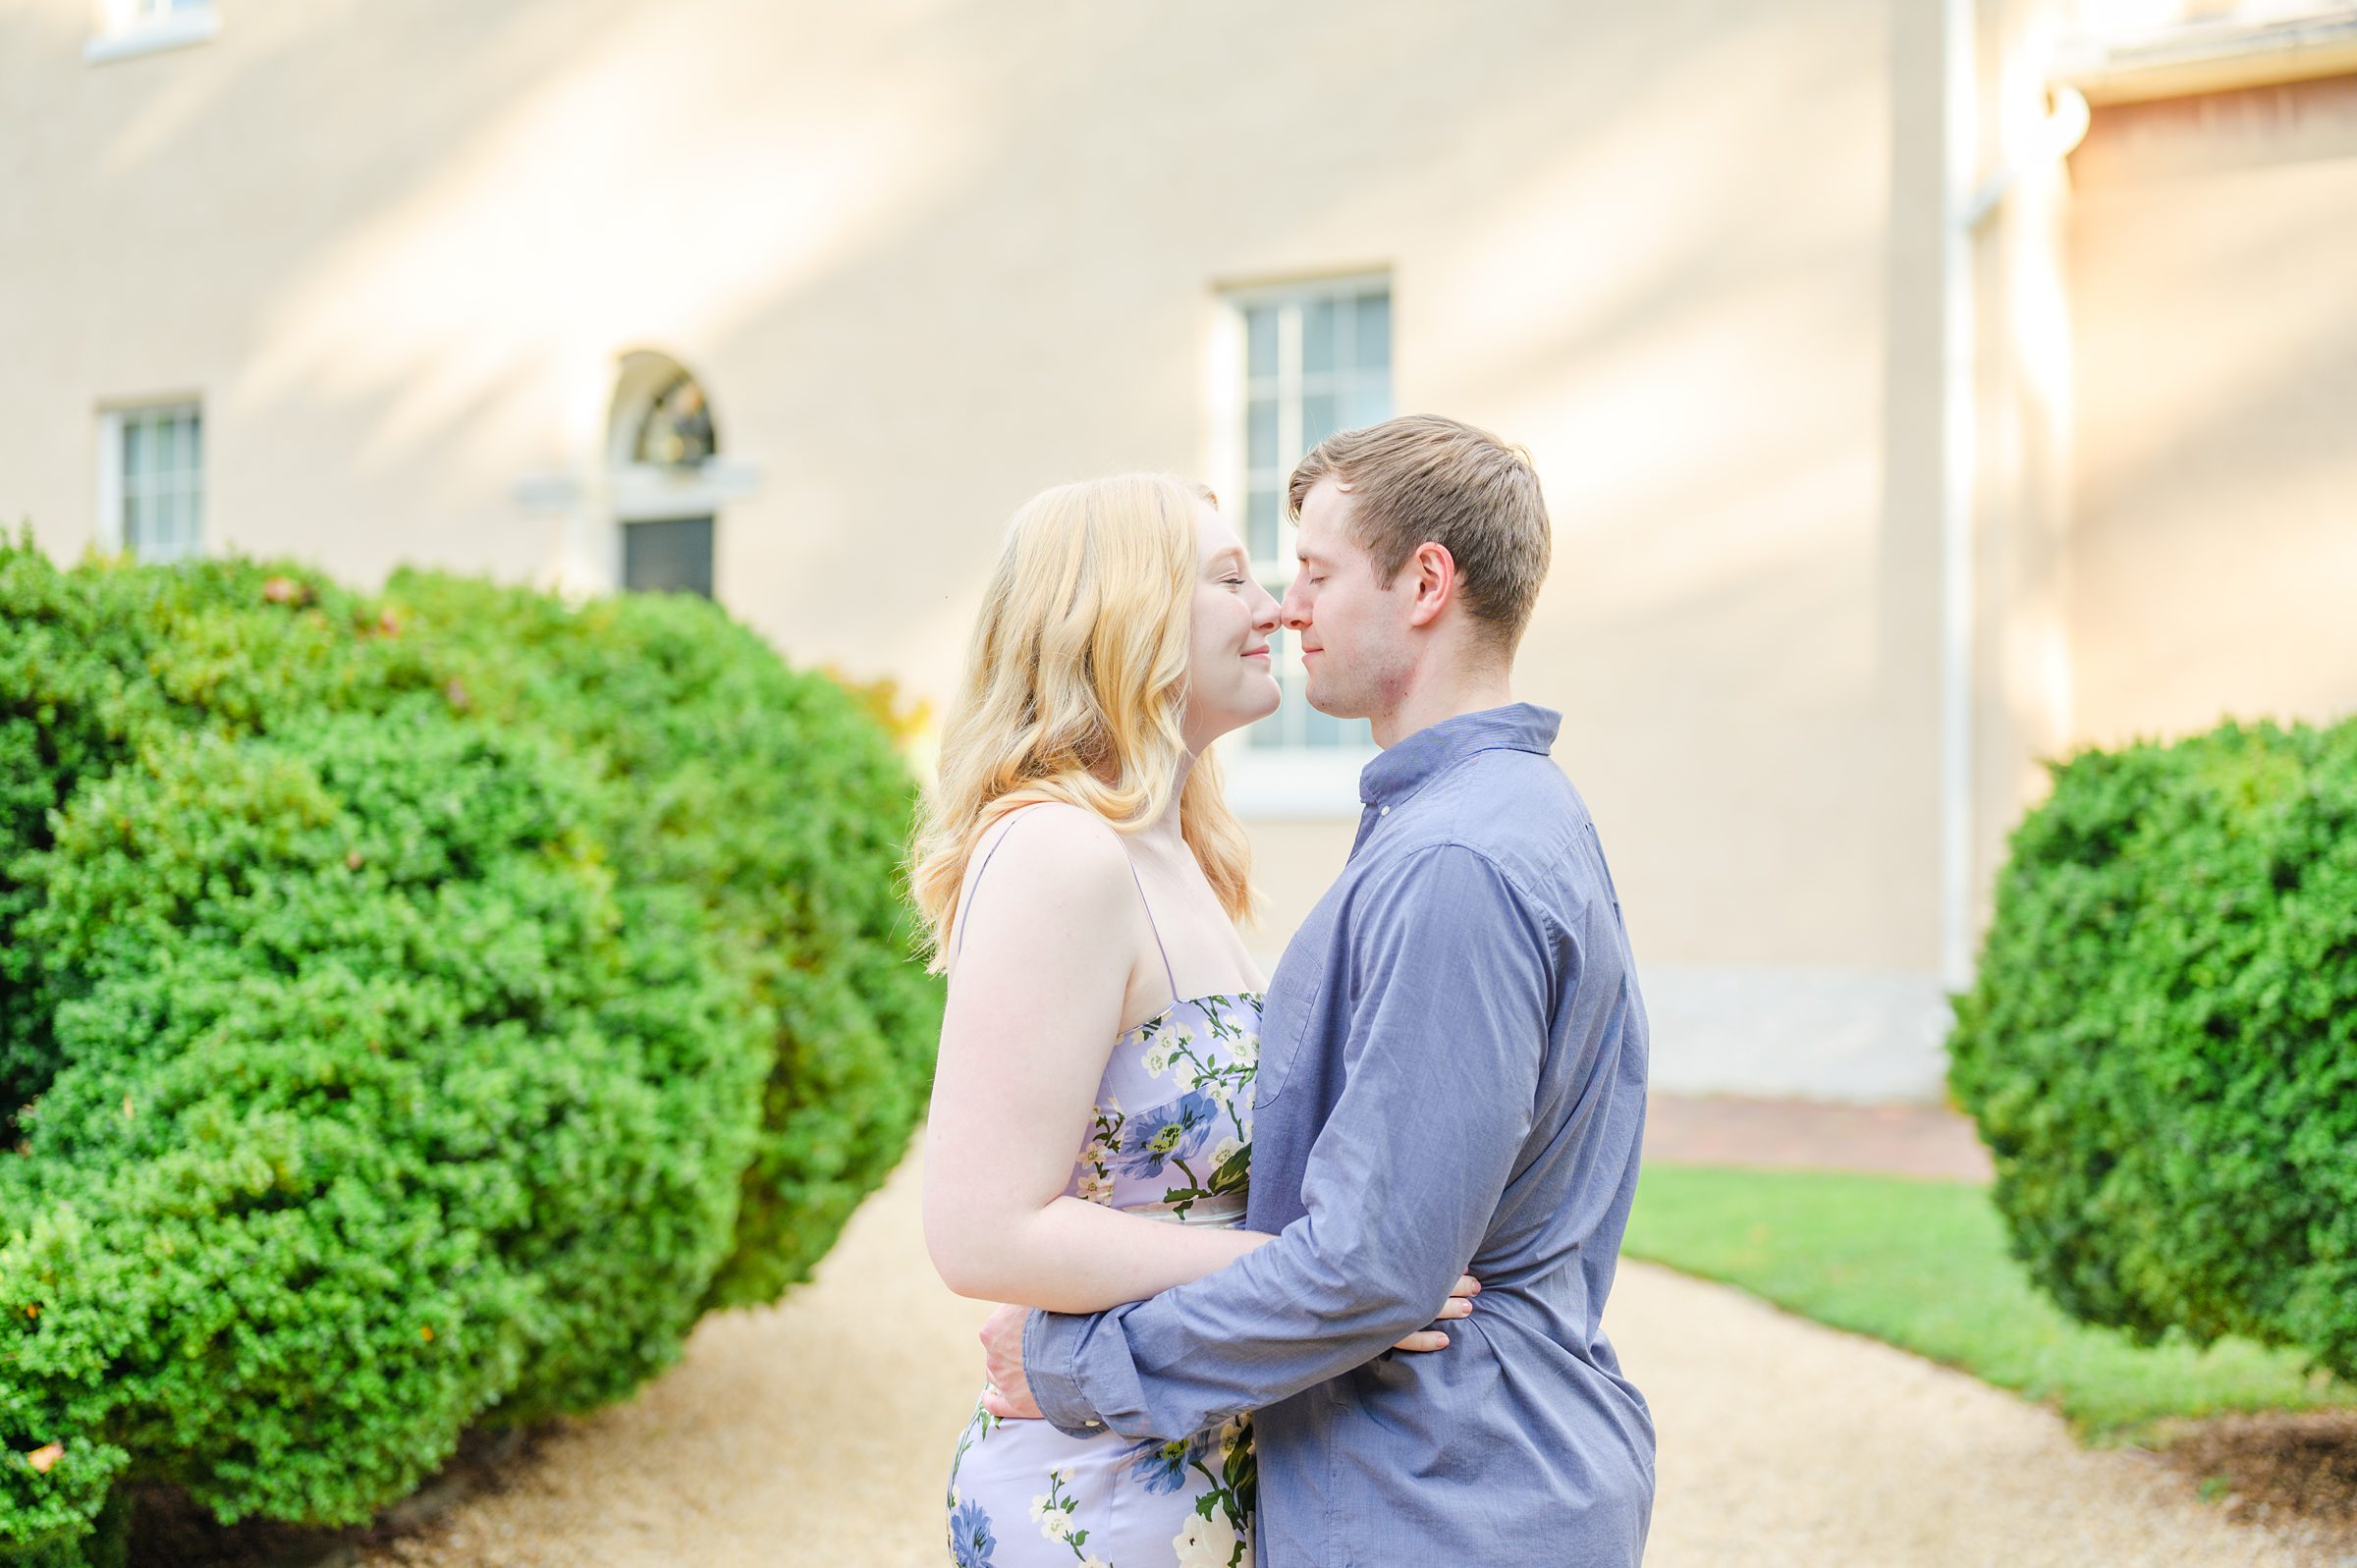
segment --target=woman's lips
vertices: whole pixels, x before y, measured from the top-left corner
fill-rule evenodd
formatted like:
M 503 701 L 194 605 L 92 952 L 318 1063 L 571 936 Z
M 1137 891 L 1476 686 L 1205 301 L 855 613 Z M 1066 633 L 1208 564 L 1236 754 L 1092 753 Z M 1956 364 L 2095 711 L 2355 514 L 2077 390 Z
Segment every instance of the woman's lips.
M 1256 659 L 1267 660 L 1270 656 L 1270 649 L 1266 645 L 1246 651 L 1240 656 L 1247 659 Z

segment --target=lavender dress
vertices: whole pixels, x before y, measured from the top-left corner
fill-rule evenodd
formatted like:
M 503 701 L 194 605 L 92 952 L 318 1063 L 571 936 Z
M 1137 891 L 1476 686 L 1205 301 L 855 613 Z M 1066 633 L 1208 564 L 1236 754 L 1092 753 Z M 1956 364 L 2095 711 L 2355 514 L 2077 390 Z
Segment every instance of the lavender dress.
M 949 1547 L 958 1568 L 1243 1568 L 1250 1563 L 1254 1466 L 1248 1423 L 1242 1418 L 1179 1440 L 1143 1442 L 1107 1432 L 1078 1440 L 1038 1420 L 999 1421 L 977 1405 L 955 1444 L 947 1501 Z M 1254 1075 L 1259 1057 L 1261 998 L 1257 993 L 1177 999 L 1170 1008 L 1118 1038 L 1065 1194 L 1169 1222 L 1229 1227 L 1242 1222 L 1248 1181 Z

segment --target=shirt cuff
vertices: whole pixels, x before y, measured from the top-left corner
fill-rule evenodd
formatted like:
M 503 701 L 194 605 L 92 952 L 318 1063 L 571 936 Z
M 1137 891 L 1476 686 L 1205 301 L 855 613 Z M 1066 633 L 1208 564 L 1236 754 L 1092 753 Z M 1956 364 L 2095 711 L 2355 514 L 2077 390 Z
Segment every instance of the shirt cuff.
M 1084 1438 L 1104 1433 L 1104 1423 L 1082 1390 L 1073 1370 L 1075 1354 L 1085 1325 L 1093 1320 L 1085 1316 L 1057 1314 L 1035 1309 L 1026 1318 L 1022 1342 L 1024 1374 L 1032 1396 L 1050 1425 L 1070 1437 Z

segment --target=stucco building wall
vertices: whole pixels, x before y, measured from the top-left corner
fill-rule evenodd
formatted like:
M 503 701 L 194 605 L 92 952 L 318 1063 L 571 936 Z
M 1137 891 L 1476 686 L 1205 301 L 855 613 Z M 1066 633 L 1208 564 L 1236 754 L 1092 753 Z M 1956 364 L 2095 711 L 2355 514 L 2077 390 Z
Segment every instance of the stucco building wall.
M 306 558 L 365 583 L 404 560 L 584 589 L 611 577 L 610 424 L 623 355 L 655 350 L 694 372 L 742 491 L 718 511 L 716 595 L 795 658 L 946 695 L 1006 516 L 1042 484 L 1135 465 L 1219 476 L 1234 439 L 1215 377 L 1224 289 L 1293 278 L 1381 272 L 1392 288 L 1394 406 L 1468 417 L 1527 446 L 1549 488 L 1557 560 L 1522 658 L 1520 692 L 1565 713 L 1558 755 L 1598 814 L 1656 1013 L 1657 1078 L 1685 1087 L 1936 1094 L 1941 1002 L 1943 337 L 1949 39 L 1941 7 L 1887 0 L 1309 4 L 774 6 L 739 0 L 424 0 L 395 8 L 223 0 L 219 35 L 197 46 L 90 65 L 82 0 L 27 0 L 0 14 L 0 183 L 20 240 L 0 248 L 0 514 L 69 559 L 96 537 L 99 410 L 185 394 L 203 401 L 208 547 Z M 2329 575 L 2349 564 L 2346 335 L 2328 323 L 2352 243 L 2344 91 L 2312 85 L 2297 132 L 2270 120 L 2221 156 L 2204 119 L 2165 133 L 2104 112 L 2072 166 L 1976 241 L 1984 451 L 1972 661 L 1972 884 L 1983 892 L 2044 755 L 2077 737 L 2199 721 L 2213 705 L 2321 713 L 2357 704 Z M 1252 817 L 1269 910 L 1255 943 L 1271 958 L 1345 854 L 1356 815 L 1344 791 L 1330 812 Z M 2040 0 L 1984 0 L 1982 93 L 2003 99 L 2058 8 Z M 2338 648 L 2318 667 L 2254 642 L 2261 619 Z M 2149 412 L 2165 385 L 2173 440 L 2154 441 Z
M 2097 745 L 2206 729 L 2223 717 L 2332 720 L 2357 711 L 2357 77 L 2105 109 L 2073 161 L 2077 213 L 2071 256 L 2079 405 L 2070 579 L 2075 735 Z

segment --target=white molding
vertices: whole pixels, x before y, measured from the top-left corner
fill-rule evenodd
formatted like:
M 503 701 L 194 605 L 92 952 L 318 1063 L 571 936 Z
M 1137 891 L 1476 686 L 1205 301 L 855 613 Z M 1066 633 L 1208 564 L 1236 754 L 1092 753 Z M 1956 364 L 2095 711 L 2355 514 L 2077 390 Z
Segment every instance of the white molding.
M 717 514 L 723 504 L 747 498 L 759 490 L 761 467 L 745 460 L 715 457 L 694 467 L 672 468 L 634 463 L 616 468 L 610 477 L 608 493 L 614 519 L 619 523 Z
M 581 504 L 587 496 L 588 486 L 578 474 L 560 471 L 536 471 L 520 475 L 513 483 L 511 493 L 514 500 L 529 512 L 566 512 Z
M 1238 734 L 1233 744 L 1223 744 L 1220 753 L 1227 802 L 1240 817 L 1262 820 L 1355 820 L 1360 814 L 1359 774 L 1380 752 L 1379 748 L 1365 747 L 1327 749 L 1251 747 Z
M 1923 972 L 1818 966 L 1694 966 L 1638 963 L 1639 987 L 1648 1020 L 1650 1087 L 1679 1093 L 1791 1097 L 1837 1102 L 1940 1104 L 1945 1099 L 1951 1007 L 1939 976 Z
M 2306 16 L 2263 21 L 2230 18 L 2186 23 L 2121 35 L 2077 37 L 2059 51 L 2050 77 L 2055 84 L 2078 89 L 2091 104 L 2117 104 L 2288 82 L 2357 72 L 2357 13 L 2338 6 Z
M 217 36 L 221 28 L 219 13 L 212 5 L 177 8 L 153 19 L 138 21 L 118 29 L 92 36 L 84 44 L 84 59 L 87 64 L 101 64 L 206 42 Z
M 1221 299 L 1241 307 L 1383 288 L 1390 292 L 1394 276 L 1390 267 L 1371 267 L 1340 272 L 1306 272 L 1295 276 L 1235 285 L 1220 285 L 1218 290 Z

